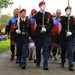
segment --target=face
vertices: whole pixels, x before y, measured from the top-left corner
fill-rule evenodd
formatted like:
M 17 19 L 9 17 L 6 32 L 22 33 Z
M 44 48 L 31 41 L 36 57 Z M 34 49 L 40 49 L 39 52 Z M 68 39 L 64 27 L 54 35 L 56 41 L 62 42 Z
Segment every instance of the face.
M 56 13 L 52 13 L 52 18 L 56 17 Z
M 41 11 L 45 10 L 45 6 L 46 8 L 45 3 L 43 6 L 43 4 L 39 6 Z
M 25 18 L 26 14 L 25 10 L 24 12 L 23 10 L 20 14 L 21 17 L 24 18 Z
M 67 9 L 66 12 L 67 15 L 70 15 L 71 13 L 71 9 Z
M 60 18 L 59 17 L 61 16 L 61 12 L 62 11 L 58 10 L 56 12 L 56 17 Z
M 18 17 L 19 13 L 19 9 L 15 9 L 17 10 L 14 10 L 14 16 Z

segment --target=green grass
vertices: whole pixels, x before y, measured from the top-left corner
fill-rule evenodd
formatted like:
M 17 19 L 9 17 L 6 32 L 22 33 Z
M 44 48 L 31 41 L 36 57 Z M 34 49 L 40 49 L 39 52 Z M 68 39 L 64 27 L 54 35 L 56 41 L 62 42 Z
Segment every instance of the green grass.
M 0 44 L 0 53 L 2 53 L 8 51 L 10 48 L 10 43 L 9 39 L 5 41 L 1 41 Z
M 3 27 L 2 32 L 5 32 L 5 28 L 4 29 Z

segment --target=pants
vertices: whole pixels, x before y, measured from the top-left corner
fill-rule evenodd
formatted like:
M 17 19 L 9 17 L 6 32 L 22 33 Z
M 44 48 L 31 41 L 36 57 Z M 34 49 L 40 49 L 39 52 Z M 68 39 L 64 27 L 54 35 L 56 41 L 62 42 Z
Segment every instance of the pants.
M 48 67 L 48 63 L 49 55 L 49 49 L 50 39 L 48 38 L 43 39 L 37 38 L 36 40 L 35 38 L 36 50 L 36 54 L 37 64 L 40 64 L 41 60 L 41 47 L 43 50 L 43 54 L 44 62 L 43 66 L 46 67 Z
M 11 32 L 10 37 L 11 35 L 10 40 L 10 48 L 12 55 L 15 55 L 15 33 L 13 32 Z
M 19 63 L 27 65 L 26 64 L 26 60 L 28 47 L 26 42 L 26 44 L 23 44 L 17 43 L 17 51 L 18 49 L 17 54 L 18 52 L 18 57 Z
M 73 52 L 72 51 L 74 47 L 74 40 L 70 40 L 66 42 L 62 41 L 60 41 L 61 51 L 61 57 L 62 63 L 65 63 L 65 59 L 66 51 L 68 51 L 68 62 L 69 66 L 72 65 L 73 65 Z

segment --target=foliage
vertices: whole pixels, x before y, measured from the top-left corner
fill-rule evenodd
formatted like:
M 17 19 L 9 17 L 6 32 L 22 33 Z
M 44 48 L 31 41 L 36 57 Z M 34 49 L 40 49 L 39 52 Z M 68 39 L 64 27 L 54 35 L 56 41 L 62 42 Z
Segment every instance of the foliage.
M 0 0 L 0 9 L 5 8 L 6 8 L 14 3 L 13 2 L 12 0 Z
M 4 29 L 6 25 L 10 17 L 11 17 L 10 14 L 4 14 L 6 15 L 2 15 L 0 21 L 1 24 Z

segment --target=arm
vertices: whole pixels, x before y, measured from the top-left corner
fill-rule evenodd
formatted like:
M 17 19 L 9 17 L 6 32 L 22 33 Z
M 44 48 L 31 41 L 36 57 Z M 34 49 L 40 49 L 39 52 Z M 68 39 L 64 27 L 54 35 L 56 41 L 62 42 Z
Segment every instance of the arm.
M 12 19 L 10 19 L 7 24 L 5 28 L 5 34 L 9 35 L 10 30 L 11 20 Z
M 51 30 L 54 25 L 52 17 L 50 13 L 48 12 L 47 14 L 48 18 L 48 22 L 45 28 L 48 29 L 46 30 L 51 32 Z

